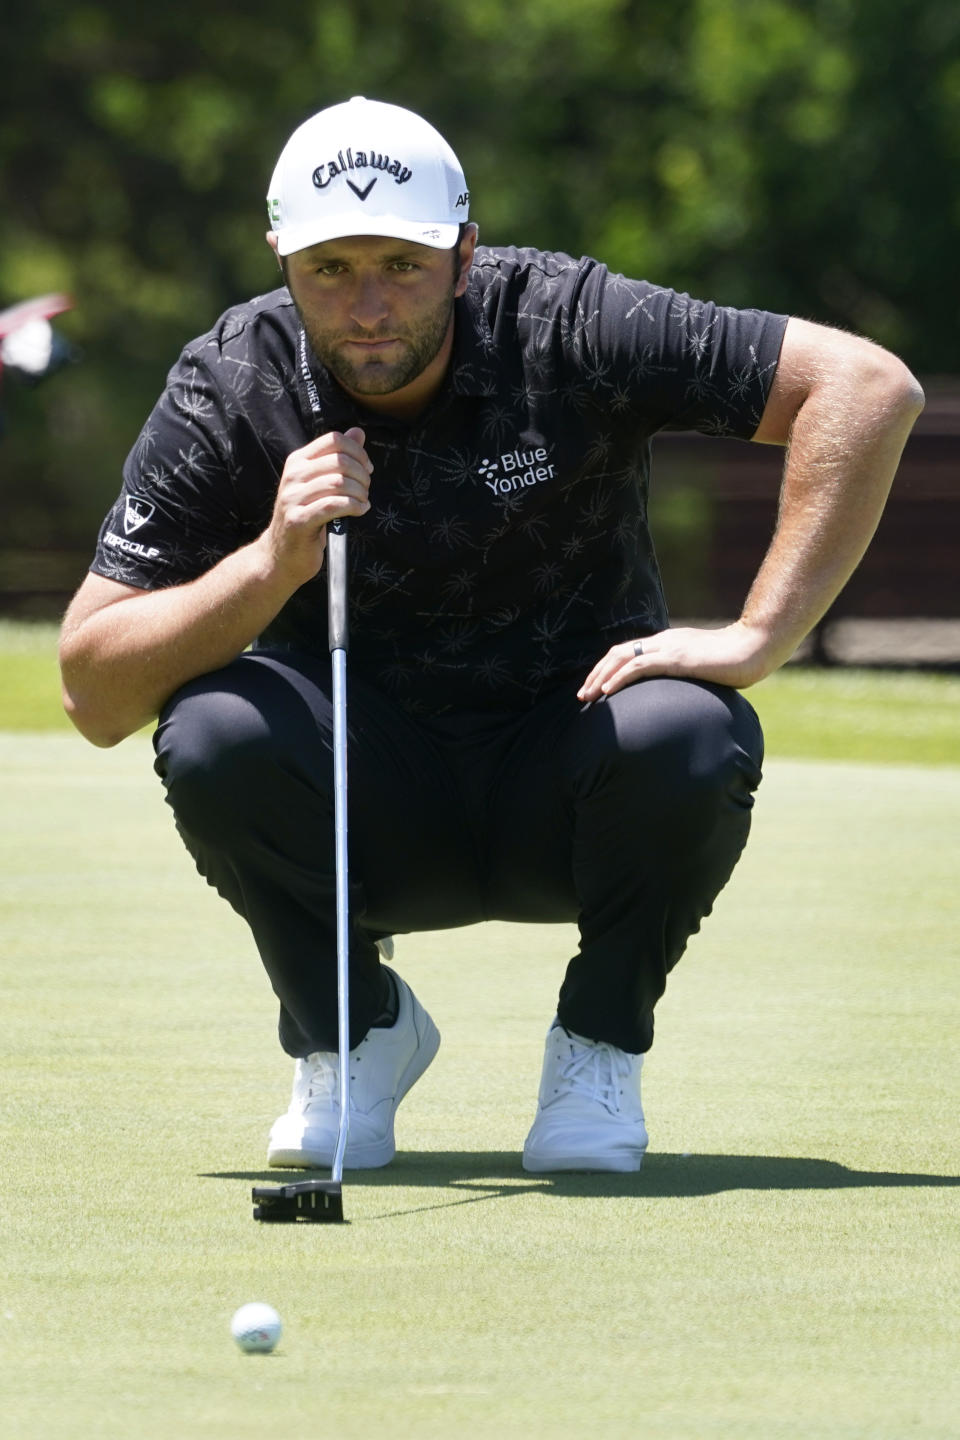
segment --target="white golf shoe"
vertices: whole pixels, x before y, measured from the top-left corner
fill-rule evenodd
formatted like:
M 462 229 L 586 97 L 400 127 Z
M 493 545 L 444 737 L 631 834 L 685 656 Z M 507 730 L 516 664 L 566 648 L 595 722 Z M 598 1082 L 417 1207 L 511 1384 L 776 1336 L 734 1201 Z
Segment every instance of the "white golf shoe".
M 522 1164 L 526 1171 L 536 1173 L 559 1171 L 605 1171 L 628 1172 L 639 1170 L 648 1142 L 640 1096 L 640 1078 L 643 1056 L 627 1053 L 610 1044 L 588 1040 L 555 1024 L 547 1034 L 537 1113 L 524 1145 Z
M 435 1024 L 402 979 L 394 974 L 398 998 L 398 1015 L 392 1028 L 372 1028 L 362 1042 L 350 1052 L 350 1097 L 348 1138 L 343 1162 L 346 1168 L 373 1168 L 385 1165 L 395 1156 L 394 1119 L 398 1104 L 436 1056 L 441 1038 Z M 269 1135 L 267 1159 L 269 1166 L 295 1168 L 325 1168 L 332 1165 L 339 1127 L 339 1065 L 337 1053 L 316 1052 L 296 1062 L 292 1099 L 288 1111 L 276 1120 Z

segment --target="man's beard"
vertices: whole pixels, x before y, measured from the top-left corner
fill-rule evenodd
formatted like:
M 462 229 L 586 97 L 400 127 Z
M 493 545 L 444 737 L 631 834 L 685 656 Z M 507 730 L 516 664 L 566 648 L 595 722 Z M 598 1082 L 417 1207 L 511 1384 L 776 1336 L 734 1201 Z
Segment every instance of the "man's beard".
M 367 332 L 345 336 L 342 332 L 325 331 L 299 311 L 313 354 L 335 379 L 348 391 L 360 395 L 385 395 L 400 390 L 416 379 L 437 356 L 446 338 L 454 304 L 454 291 L 452 285 L 450 291 L 430 312 L 413 324 L 399 328 L 395 325 L 384 329 L 382 335 Z M 371 342 L 379 339 L 388 339 L 402 342 L 391 349 L 391 359 L 372 357 L 363 363 L 360 357 L 355 360 L 345 346 L 351 340 Z

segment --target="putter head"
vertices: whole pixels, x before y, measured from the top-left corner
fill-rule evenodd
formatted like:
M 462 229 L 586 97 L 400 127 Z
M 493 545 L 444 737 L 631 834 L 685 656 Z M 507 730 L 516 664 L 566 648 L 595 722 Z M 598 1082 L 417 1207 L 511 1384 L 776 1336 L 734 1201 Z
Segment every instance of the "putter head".
M 332 1180 L 318 1180 L 294 1183 L 274 1188 L 253 1187 L 252 1198 L 254 1202 L 253 1218 L 260 1221 L 275 1222 L 344 1223 L 341 1182 Z

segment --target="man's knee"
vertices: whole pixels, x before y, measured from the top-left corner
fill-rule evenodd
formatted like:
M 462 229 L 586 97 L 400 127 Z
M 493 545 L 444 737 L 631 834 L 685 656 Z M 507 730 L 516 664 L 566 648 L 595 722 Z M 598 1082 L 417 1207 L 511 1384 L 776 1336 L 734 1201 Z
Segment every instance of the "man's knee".
M 760 779 L 763 750 L 762 731 L 754 710 L 739 693 L 728 688 L 672 678 L 646 680 L 615 694 L 605 704 L 606 716 L 596 725 L 590 749 L 595 770 L 598 763 L 625 797 L 645 810 L 652 805 L 708 808 L 732 799 L 748 805 Z
M 156 756 L 155 769 L 165 785 L 168 799 L 182 828 L 195 836 L 212 839 L 226 826 L 242 823 L 263 804 L 270 790 L 270 777 L 279 761 L 280 740 L 262 707 L 240 684 L 219 681 L 215 674 L 189 683 L 173 696 L 162 713 L 154 741 Z

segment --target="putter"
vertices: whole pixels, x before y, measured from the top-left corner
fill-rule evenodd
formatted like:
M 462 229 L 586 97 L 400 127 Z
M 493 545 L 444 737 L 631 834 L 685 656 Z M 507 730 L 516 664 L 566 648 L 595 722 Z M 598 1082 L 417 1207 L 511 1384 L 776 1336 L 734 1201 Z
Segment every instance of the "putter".
M 254 1219 L 264 1221 L 343 1222 L 342 1177 L 349 1122 L 349 893 L 348 859 L 346 658 L 348 634 L 346 525 L 344 519 L 330 522 L 327 533 L 328 633 L 333 679 L 333 730 L 337 951 L 338 1043 L 340 1120 L 330 1179 L 292 1183 L 284 1186 L 253 1189 Z

